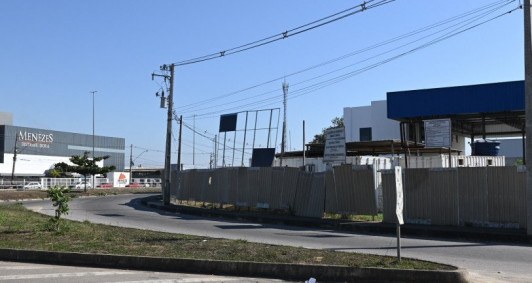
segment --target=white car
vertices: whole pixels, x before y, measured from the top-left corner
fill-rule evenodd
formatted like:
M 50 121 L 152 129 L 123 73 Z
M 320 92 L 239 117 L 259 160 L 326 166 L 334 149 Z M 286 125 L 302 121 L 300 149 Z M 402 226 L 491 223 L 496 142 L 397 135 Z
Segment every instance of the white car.
M 70 185 L 69 188 L 72 189 L 84 189 L 85 187 L 85 183 L 84 181 L 80 181 Z M 86 188 L 89 189 L 93 188 L 92 187 L 91 183 L 89 182 L 86 183 Z
M 42 189 L 42 185 L 38 182 L 30 182 L 23 186 L 23 188 L 24 190 L 29 189 Z

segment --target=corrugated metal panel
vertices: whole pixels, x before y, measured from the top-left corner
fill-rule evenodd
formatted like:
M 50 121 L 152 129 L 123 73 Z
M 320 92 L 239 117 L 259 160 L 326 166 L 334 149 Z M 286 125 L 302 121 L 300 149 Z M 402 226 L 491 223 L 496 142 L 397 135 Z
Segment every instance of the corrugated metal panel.
M 354 199 L 352 187 L 351 165 L 344 165 L 340 166 L 333 167 L 334 177 L 337 195 L 342 197 L 337 197 L 338 205 L 336 213 L 348 213 L 350 210 L 350 205 L 354 203 Z
M 404 194 L 404 212 L 405 222 L 412 223 L 423 223 L 425 224 L 430 223 L 431 219 L 430 213 L 431 203 L 431 192 L 429 176 L 429 169 L 404 169 L 404 182 L 403 186 Z
M 485 226 L 488 222 L 488 211 L 487 206 L 488 202 L 487 197 L 487 167 L 481 167 L 479 168 L 460 168 L 458 171 L 459 195 L 459 208 L 460 224 L 462 225 Z
M 251 206 L 250 199 L 251 189 L 249 183 L 248 177 L 250 169 L 255 171 L 259 169 L 249 168 L 241 168 L 238 172 L 238 185 L 237 198 L 236 205 L 238 206 L 242 206 L 247 207 Z
M 431 220 L 433 225 L 448 225 L 459 226 L 459 218 L 458 214 L 459 210 L 458 203 L 458 184 L 457 169 L 431 169 L 429 173 L 430 175 L 431 199 Z
M 301 172 L 299 175 L 298 187 L 295 205 L 295 213 L 297 216 L 312 217 L 319 218 L 323 217 L 325 197 L 325 173 L 309 173 Z
M 246 168 L 233 167 L 232 168 L 228 168 L 228 172 L 229 176 L 228 181 L 228 189 L 226 203 L 232 204 L 236 204 L 239 182 L 238 184 L 239 178 L 239 171 Z
M 294 203 L 294 209 L 295 215 L 300 216 L 306 216 L 307 209 L 310 196 L 310 191 L 311 189 L 313 176 L 312 173 L 303 172 L 299 172 L 298 176 L 298 180 L 295 200 Z
M 338 193 L 336 189 L 335 180 L 333 171 L 327 171 L 325 174 L 326 199 L 325 206 L 325 211 L 328 212 L 334 213 L 338 213 L 339 209 L 339 200 Z
M 357 214 L 368 215 L 377 215 L 377 200 L 374 175 L 375 172 L 371 166 L 355 166 L 352 171 L 353 177 L 355 196 L 355 202 L 353 207 L 351 208 L 353 213 Z
M 514 111 L 524 111 L 524 81 L 508 82 L 452 87 L 392 92 L 387 92 L 387 102 L 388 118 L 398 120 L 406 118 L 429 117 L 434 116 L 449 115 Z
M 287 181 L 285 177 L 285 173 L 288 168 L 280 167 L 272 168 L 271 175 L 271 185 L 269 203 L 269 207 L 272 209 L 279 209 L 283 208 L 282 203 L 284 187 L 284 183 Z
M 315 173 L 313 174 L 311 190 L 310 191 L 310 196 L 308 201 L 307 206 L 306 216 L 310 217 L 321 218 L 323 217 L 325 202 L 325 175 L 324 171 L 319 173 Z
M 172 180 L 170 188 L 170 198 L 172 201 L 172 198 L 177 199 L 178 191 L 180 184 L 180 178 L 181 174 L 178 174 L 180 173 L 176 171 L 172 171 L 171 174 L 171 180 Z
M 330 197 L 334 197 L 337 204 L 337 210 L 330 212 L 369 215 L 373 215 L 377 213 L 376 194 L 374 176 L 374 172 L 372 168 L 368 166 L 364 166 L 342 165 L 333 168 L 334 176 L 335 194 Z
M 258 198 L 258 193 L 260 186 L 260 172 L 261 168 L 255 167 L 247 168 L 248 193 L 247 196 L 247 200 L 248 206 L 253 207 L 257 206 Z
M 393 170 L 385 170 L 381 171 L 383 192 L 383 223 L 396 223 L 396 202 L 395 175 Z M 406 197 L 404 200 L 404 204 L 406 207 L 407 203 Z
M 280 208 L 285 209 L 289 209 L 294 207 L 295 200 L 299 174 L 301 171 L 295 168 L 284 168 L 284 176 L 283 189 L 282 198 L 280 204 Z
M 517 216 L 519 225 L 522 229 L 527 227 L 527 197 L 526 193 L 527 187 L 526 189 L 527 176 L 526 172 L 517 171 L 517 177 L 515 178 L 516 184 L 517 194 L 516 192 L 517 204 L 516 206 L 517 210 Z
M 526 215 L 526 205 L 523 200 L 526 200 L 526 188 L 523 181 L 518 178 L 519 175 L 516 167 L 512 166 L 510 167 L 488 168 L 488 213 L 489 221 L 495 223 L 499 224 L 504 227 L 517 228 L 521 225 L 521 228 L 525 227 L 525 221 L 521 217 Z
M 259 175 L 259 184 L 256 188 L 257 192 L 257 199 L 254 203 L 257 207 L 262 208 L 269 208 L 271 196 L 272 174 L 272 167 L 264 167 L 260 168 Z

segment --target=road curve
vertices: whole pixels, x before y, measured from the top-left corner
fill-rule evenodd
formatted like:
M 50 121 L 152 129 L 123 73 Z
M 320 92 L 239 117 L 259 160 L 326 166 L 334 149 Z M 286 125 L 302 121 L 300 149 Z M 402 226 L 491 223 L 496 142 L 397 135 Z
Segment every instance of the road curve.
M 207 218 L 152 210 L 141 205 L 139 199 L 148 195 L 119 195 L 113 196 L 74 199 L 71 203 L 71 211 L 67 218 L 72 220 L 83 221 L 126 227 L 220 238 L 241 239 L 254 242 L 302 247 L 395 256 L 396 238 L 388 236 L 377 236 L 325 230 L 277 225 L 261 224 L 216 218 Z M 532 246 L 481 242 L 460 242 L 462 241 L 402 238 L 402 256 L 450 264 L 467 269 L 470 273 L 474 282 L 532 282 Z M 53 209 L 49 200 L 25 202 L 25 206 L 37 212 L 53 215 Z

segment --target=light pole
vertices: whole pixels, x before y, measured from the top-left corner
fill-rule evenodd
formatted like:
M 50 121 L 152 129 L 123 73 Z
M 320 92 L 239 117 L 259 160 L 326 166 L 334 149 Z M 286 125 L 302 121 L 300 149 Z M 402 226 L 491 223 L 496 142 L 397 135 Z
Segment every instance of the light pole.
M 148 152 L 148 150 L 147 149 L 142 152 L 133 159 L 133 144 L 131 144 L 130 157 L 130 164 L 129 168 L 130 178 L 130 183 L 132 183 L 133 176 L 132 173 L 132 166 L 134 166 L 134 162 L 144 153 Z
M 92 157 L 94 161 L 95 159 L 95 93 L 98 91 L 90 91 L 90 92 L 92 95 Z M 96 187 L 95 180 L 95 176 L 93 173 L 92 178 L 92 186 L 95 187 Z

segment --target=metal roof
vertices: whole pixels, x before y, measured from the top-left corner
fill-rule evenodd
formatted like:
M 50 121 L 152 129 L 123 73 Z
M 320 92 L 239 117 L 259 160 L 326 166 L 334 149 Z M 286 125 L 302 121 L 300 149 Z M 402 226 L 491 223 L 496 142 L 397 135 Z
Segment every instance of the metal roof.
M 525 104 L 524 81 L 511 81 L 506 82 L 461 86 L 390 92 L 387 93 L 387 100 L 388 118 L 400 121 L 422 118 L 427 119 L 463 115 L 488 114 L 493 113 L 524 112 Z

